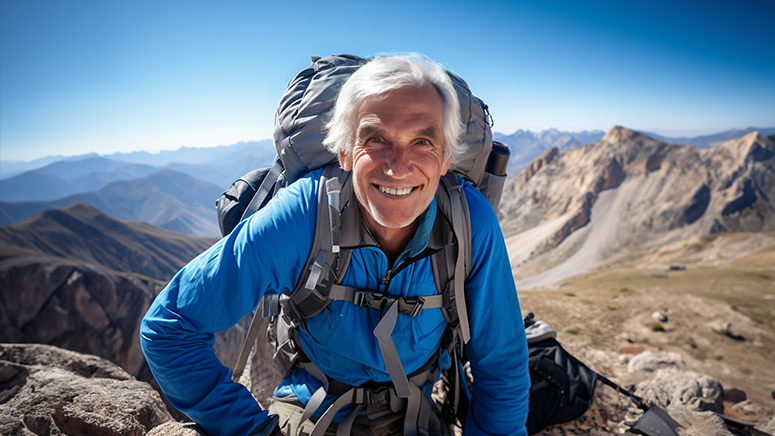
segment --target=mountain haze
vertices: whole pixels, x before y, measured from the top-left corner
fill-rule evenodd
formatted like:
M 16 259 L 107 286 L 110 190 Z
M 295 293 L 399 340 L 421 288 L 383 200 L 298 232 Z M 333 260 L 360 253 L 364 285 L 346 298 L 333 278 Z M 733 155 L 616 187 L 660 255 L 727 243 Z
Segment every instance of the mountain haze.
M 659 135 L 655 133 L 642 131 L 642 133 L 655 139 L 674 143 L 694 145 L 698 147 L 707 148 L 712 147 L 725 141 L 741 137 L 755 131 L 765 136 L 775 134 L 775 128 L 761 128 L 749 127 L 745 129 L 733 129 L 709 135 L 703 135 L 695 137 L 667 137 Z
M 58 161 L 36 170 L 26 172 L 4 180 L 0 184 L 0 202 L 11 202 L 48 201 L 80 193 L 96 191 L 112 182 L 139 178 L 155 173 L 159 169 L 149 165 L 137 164 L 130 164 L 115 160 L 98 157 L 90 157 L 80 160 Z
M 631 253 L 652 250 L 669 243 L 699 235 L 721 232 L 762 232 L 775 230 L 775 207 L 771 199 L 775 199 L 775 145 L 772 138 L 753 132 L 710 149 L 667 143 L 622 127 L 614 127 L 600 140 L 588 145 L 560 151 L 557 147 L 546 150 L 521 173 L 508 181 L 501 204 L 502 222 L 516 276 L 526 278 L 557 266 L 555 273 L 565 276 L 583 272 L 606 260 L 621 258 Z M 547 279 L 559 276 L 548 274 Z

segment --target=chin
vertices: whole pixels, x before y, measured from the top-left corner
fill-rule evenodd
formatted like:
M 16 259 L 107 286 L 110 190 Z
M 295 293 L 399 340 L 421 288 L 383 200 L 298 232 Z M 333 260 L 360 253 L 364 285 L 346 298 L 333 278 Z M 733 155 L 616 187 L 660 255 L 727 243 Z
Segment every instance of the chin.
M 411 225 L 416 219 L 416 217 L 396 218 L 387 218 L 383 216 L 375 217 L 375 221 L 381 226 L 386 228 L 397 229 L 404 228 Z

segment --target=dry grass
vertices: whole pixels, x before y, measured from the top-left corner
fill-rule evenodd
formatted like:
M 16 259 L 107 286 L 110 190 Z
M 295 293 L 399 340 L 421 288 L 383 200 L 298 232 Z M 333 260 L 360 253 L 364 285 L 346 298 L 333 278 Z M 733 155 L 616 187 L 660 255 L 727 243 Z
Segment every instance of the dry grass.
M 615 352 L 624 340 L 645 344 L 652 348 L 678 352 L 685 356 L 691 369 L 717 377 L 726 388 L 736 387 L 745 391 L 751 400 L 775 408 L 771 392 L 775 390 L 775 278 L 775 262 L 768 261 L 775 253 L 774 246 L 749 255 L 722 268 L 687 267 L 686 271 L 669 271 L 664 279 L 652 276 L 665 271 L 641 269 L 608 270 L 576 276 L 565 280 L 561 288 L 544 291 L 520 291 L 522 312 L 534 312 L 537 318 L 555 327 L 561 341 L 586 343 L 599 350 Z M 655 328 L 656 322 L 651 316 L 656 310 L 668 315 L 668 321 Z

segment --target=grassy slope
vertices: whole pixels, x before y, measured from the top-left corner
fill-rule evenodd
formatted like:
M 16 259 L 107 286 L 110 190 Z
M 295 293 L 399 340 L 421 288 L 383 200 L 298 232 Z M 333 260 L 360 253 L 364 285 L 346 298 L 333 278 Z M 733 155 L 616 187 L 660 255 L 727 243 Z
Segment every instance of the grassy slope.
M 536 318 L 546 321 L 560 333 L 560 340 L 587 343 L 598 349 L 614 352 L 627 339 L 653 348 L 679 352 L 686 357 L 690 368 L 717 377 L 726 388 L 736 387 L 747 392 L 750 399 L 773 407 L 771 393 L 775 389 L 775 319 L 775 244 L 719 267 L 689 267 L 684 271 L 666 272 L 638 268 L 594 272 L 570 278 L 561 289 L 519 292 L 523 312 L 535 312 Z M 655 310 L 665 313 L 670 319 L 661 326 L 666 331 L 654 331 L 651 315 Z M 725 323 L 731 323 L 731 332 L 745 340 L 735 340 L 724 333 Z

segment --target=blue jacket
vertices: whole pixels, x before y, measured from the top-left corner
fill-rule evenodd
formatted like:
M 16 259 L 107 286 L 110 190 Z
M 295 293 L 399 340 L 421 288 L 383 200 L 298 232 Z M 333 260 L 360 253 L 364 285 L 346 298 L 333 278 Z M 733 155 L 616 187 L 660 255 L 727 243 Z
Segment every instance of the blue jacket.
M 245 435 L 268 419 L 246 388 L 231 381 L 228 369 L 222 365 L 213 352 L 214 332 L 228 329 L 253 310 L 264 295 L 292 292 L 310 252 L 314 235 L 320 171 L 315 171 L 283 190 L 261 210 L 237 226 L 233 232 L 187 264 L 157 297 L 142 321 L 140 334 L 142 347 L 153 374 L 172 405 L 186 413 L 212 435 Z M 524 435 L 530 385 L 526 342 L 519 304 L 503 237 L 493 210 L 479 191 L 467 183 L 464 191 L 469 204 L 472 227 L 472 269 L 465 286 L 472 339 L 466 347 L 475 383 L 464 435 Z M 308 320 L 309 335 L 300 331 L 303 350 L 328 377 L 353 385 L 390 381 L 373 331 L 380 319 L 379 311 L 335 300 L 327 310 Z M 425 310 L 415 317 L 400 315 L 392 336 L 406 374 L 418 369 L 437 352 L 445 325 L 440 309 Z M 373 244 L 353 250 L 351 264 L 339 283 L 360 289 L 383 290 L 382 280 L 389 268 L 387 256 Z M 392 278 L 389 293 L 403 297 L 435 295 L 436 289 L 429 257 L 408 265 Z M 320 383 L 301 369 L 296 371 L 279 385 L 274 396 L 296 395 L 305 405 Z M 437 209 L 434 201 L 421 217 L 417 231 L 395 265 L 425 249 Z M 320 414 L 331 401 L 330 397 L 316 414 Z

